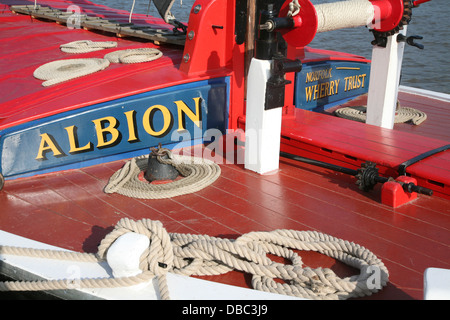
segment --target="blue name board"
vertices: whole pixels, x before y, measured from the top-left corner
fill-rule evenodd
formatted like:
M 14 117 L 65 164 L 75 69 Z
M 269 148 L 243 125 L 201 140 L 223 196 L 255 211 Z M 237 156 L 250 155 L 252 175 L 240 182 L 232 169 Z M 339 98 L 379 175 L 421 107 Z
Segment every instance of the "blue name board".
M 188 136 L 192 139 L 201 139 L 205 130 L 213 128 L 225 131 L 227 122 L 229 81 L 227 77 L 175 86 L 99 104 L 34 121 L 0 132 L 1 172 L 5 177 L 9 177 L 42 171 L 50 171 L 69 166 L 82 167 L 81 163 L 144 150 L 149 154 L 149 148 L 160 144 L 174 144 L 172 133 L 179 133 L 178 137 Z
M 337 103 L 368 92 L 370 69 L 370 65 L 365 63 L 338 61 L 327 61 L 318 63 L 304 64 L 301 72 L 296 73 L 295 98 L 295 107 L 303 109 L 317 111 L 321 111 Z

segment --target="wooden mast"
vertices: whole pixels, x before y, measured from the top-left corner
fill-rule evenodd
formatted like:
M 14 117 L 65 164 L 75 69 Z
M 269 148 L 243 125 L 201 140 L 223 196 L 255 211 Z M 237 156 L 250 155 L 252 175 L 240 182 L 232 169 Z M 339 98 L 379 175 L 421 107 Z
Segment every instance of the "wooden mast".
M 245 93 L 244 96 L 246 100 L 247 84 L 247 77 L 250 65 L 251 60 L 254 54 L 255 33 L 256 15 L 256 4 L 257 0 L 247 0 L 247 18 L 245 46 L 245 70 L 244 89 Z

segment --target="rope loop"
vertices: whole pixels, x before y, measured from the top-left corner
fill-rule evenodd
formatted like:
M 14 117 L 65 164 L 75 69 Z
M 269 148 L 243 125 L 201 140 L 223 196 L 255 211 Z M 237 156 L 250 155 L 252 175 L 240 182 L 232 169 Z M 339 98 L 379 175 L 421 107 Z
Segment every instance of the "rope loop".
M 299 0 L 292 0 L 289 4 L 289 10 L 287 14 L 288 17 L 293 17 L 297 15 L 300 12 L 301 6 L 298 1 Z
M 426 113 L 416 109 L 408 107 L 398 107 L 395 114 L 394 123 L 405 123 L 410 122 L 415 125 L 419 125 L 424 122 L 427 118 Z M 335 115 L 342 118 L 361 122 L 365 122 L 367 117 L 367 106 L 356 106 L 354 107 L 346 107 L 335 110 Z
M 97 255 L 77 253 L 72 253 L 63 257 L 57 252 L 33 250 L 20 250 L 3 247 L 1 253 L 51 257 L 84 261 L 105 260 L 107 251 L 118 238 L 128 232 L 133 232 L 144 235 L 150 239 L 150 245 L 141 256 L 140 262 L 141 274 L 133 277 L 96 279 L 81 279 L 80 287 L 112 287 L 133 285 L 156 277 L 161 299 L 170 299 L 166 276 L 168 272 L 190 276 L 220 275 L 233 270 L 241 271 L 252 275 L 252 285 L 254 289 L 281 294 L 312 299 L 345 299 L 370 295 L 380 290 L 388 281 L 388 271 L 381 260 L 368 250 L 362 246 L 315 231 L 277 230 L 269 232 L 251 232 L 236 239 L 222 239 L 206 235 L 167 233 L 161 222 L 148 219 L 136 221 L 124 217 L 116 225 L 113 231 L 106 236 L 99 245 Z M 336 259 L 360 270 L 360 274 L 340 279 L 330 268 L 317 268 L 303 267 L 301 259 L 294 250 L 316 251 Z M 51 290 L 64 288 L 64 283 L 61 279 L 35 282 L 26 281 L 0 283 L 0 290 Z M 291 260 L 291 264 L 278 263 L 269 259 L 268 254 L 276 255 Z
M 215 182 L 219 177 L 221 173 L 220 167 L 211 160 L 195 157 L 175 155 L 168 149 L 161 151 L 169 156 L 168 160 L 159 155 L 158 160 L 165 164 L 172 164 L 184 178 L 163 184 L 152 184 L 139 178 L 139 174 L 147 169 L 149 155 L 145 155 L 131 159 L 119 170 L 112 175 L 104 190 L 105 193 L 118 193 L 130 197 L 144 199 L 160 199 L 169 198 L 196 192 L 205 188 Z
M 127 64 L 147 62 L 153 61 L 160 58 L 163 55 L 161 51 L 155 48 L 137 48 L 135 49 L 131 49 L 119 50 L 111 52 L 105 55 L 104 58 L 113 63 L 122 63 Z
M 67 53 L 86 53 L 111 48 L 117 47 L 117 42 L 113 41 L 102 41 L 82 40 L 78 40 L 72 42 L 60 45 L 60 50 Z
M 109 61 L 105 59 L 90 58 L 88 59 L 69 59 L 53 61 L 40 66 L 34 72 L 34 77 L 41 80 L 46 80 L 41 84 L 46 87 L 80 77 L 103 70 L 109 66 Z

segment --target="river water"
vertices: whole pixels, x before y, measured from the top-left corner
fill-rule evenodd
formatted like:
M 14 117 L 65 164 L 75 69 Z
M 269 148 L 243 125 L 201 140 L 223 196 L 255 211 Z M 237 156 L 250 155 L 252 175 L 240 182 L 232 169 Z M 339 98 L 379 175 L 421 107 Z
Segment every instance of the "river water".
M 402 70 L 401 84 L 450 94 L 450 65 L 448 61 L 450 57 L 450 45 L 447 33 L 450 27 L 450 0 L 433 0 L 413 9 L 412 21 L 407 28 L 407 35 L 421 35 L 424 39 L 415 41 L 425 45 L 423 51 L 410 45 L 405 46 Z M 344 29 L 317 34 L 309 46 L 317 48 L 340 51 L 361 55 L 370 59 L 372 52 L 372 44 L 373 36 L 365 26 L 360 28 Z M 178 20 L 187 22 L 190 9 L 195 0 L 176 0 L 171 10 Z M 92 0 L 93 2 L 119 9 L 130 10 L 134 0 Z M 135 0 L 134 13 L 148 13 L 154 16 L 159 16 L 152 3 L 148 12 L 148 0 Z M 339 0 L 312 0 L 312 4 L 316 4 L 339 1 Z

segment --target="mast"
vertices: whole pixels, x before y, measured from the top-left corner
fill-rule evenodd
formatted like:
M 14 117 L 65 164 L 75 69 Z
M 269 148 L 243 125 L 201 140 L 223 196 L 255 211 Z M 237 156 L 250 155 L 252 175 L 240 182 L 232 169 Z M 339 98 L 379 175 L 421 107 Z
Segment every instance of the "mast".
M 254 54 L 255 31 L 256 25 L 256 12 L 257 0 L 247 0 L 247 19 L 245 45 L 245 74 L 244 72 L 245 78 L 244 83 L 245 89 L 245 95 L 247 91 L 247 78 L 251 60 Z

